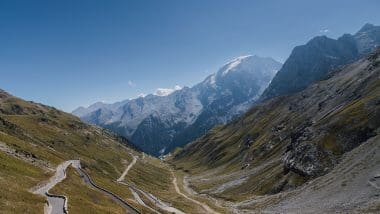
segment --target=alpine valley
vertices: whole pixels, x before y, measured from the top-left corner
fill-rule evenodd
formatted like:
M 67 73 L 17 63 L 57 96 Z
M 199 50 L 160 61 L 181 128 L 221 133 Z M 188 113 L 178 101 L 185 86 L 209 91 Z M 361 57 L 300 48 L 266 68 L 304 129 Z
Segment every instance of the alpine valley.
M 319 36 L 310 40 L 307 44 L 295 47 L 283 66 L 271 58 L 264 58 L 256 56 L 245 56 L 239 57 L 226 64 L 217 72 L 209 76 L 202 82 L 190 88 L 186 87 L 163 96 L 151 95 L 131 100 L 126 100 L 112 104 L 96 103 L 86 108 L 80 107 L 72 112 L 86 122 L 101 126 L 130 139 L 131 143 L 147 153 L 157 156 L 168 153 L 177 147 L 181 147 L 203 135 L 212 127 L 229 122 L 244 113 L 258 101 L 267 100 L 274 97 L 291 94 L 303 90 L 309 85 L 325 78 L 329 75 L 329 71 L 356 60 L 372 52 L 380 43 L 380 27 L 370 24 L 366 24 L 354 35 L 346 34 L 335 40 L 324 36 Z
M 320 36 L 313 38 L 305 44 L 295 47 L 283 65 L 271 58 L 252 55 L 238 57 L 227 63 L 203 81 L 193 86 L 109 104 L 98 102 L 86 108 L 80 107 L 70 114 L 44 104 L 24 100 L 0 89 L 0 213 L 44 213 L 48 214 L 87 213 L 153 213 L 174 214 L 307 213 L 380 213 L 380 27 L 367 23 L 354 35 L 346 34 L 336 39 Z

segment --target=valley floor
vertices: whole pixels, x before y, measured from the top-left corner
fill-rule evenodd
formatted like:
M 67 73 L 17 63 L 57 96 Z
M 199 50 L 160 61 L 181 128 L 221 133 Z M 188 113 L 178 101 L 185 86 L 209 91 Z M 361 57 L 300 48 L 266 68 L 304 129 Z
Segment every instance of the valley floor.
M 167 164 L 155 158 L 145 155 L 133 154 L 124 162 L 125 170 L 121 173 L 119 178 L 115 177 L 115 182 L 121 186 L 125 186 L 132 194 L 127 199 L 141 213 L 266 213 L 325 213 L 376 213 L 380 208 L 380 136 L 372 138 L 344 156 L 343 160 L 328 174 L 313 180 L 295 190 L 267 196 L 259 196 L 240 201 L 229 201 L 221 198 L 213 197 L 209 194 L 204 193 L 200 194 L 194 191 L 193 185 L 197 185 L 192 176 L 181 171 L 174 170 Z M 85 184 L 82 179 L 83 175 L 68 167 L 72 162 L 65 162 L 57 167 L 57 173 L 47 183 L 34 189 L 33 193 L 43 194 L 51 189 L 52 194 L 65 195 L 68 199 L 68 210 L 73 212 L 92 213 L 93 209 L 99 206 L 101 210 L 113 213 L 124 213 L 125 209 L 105 194 Z M 225 183 L 221 185 L 220 191 L 224 191 L 234 187 Z M 44 209 L 41 205 L 40 208 L 33 211 L 36 213 L 42 213 Z M 64 175 L 67 167 L 67 179 Z M 195 179 L 202 179 L 198 175 Z M 9 158 L 6 154 L 3 158 Z M 91 201 L 96 202 L 94 206 Z M 80 191 L 75 189 L 80 187 Z M 80 196 L 84 198 L 78 200 Z M 87 200 L 90 202 L 82 202 Z
M 253 196 L 249 199 L 238 201 L 225 200 L 206 193 L 199 194 L 189 187 L 191 186 L 200 189 L 199 182 L 194 182 L 204 179 L 214 179 L 222 192 L 234 187 L 234 185 L 229 186 L 222 182 L 213 176 L 207 173 L 195 176 L 186 175 L 183 180 L 183 189 L 187 189 L 187 193 L 195 197 L 201 198 L 217 207 L 224 207 L 219 212 L 226 213 L 328 213 L 376 213 L 380 212 L 380 137 L 377 135 L 345 155 L 339 164 L 329 173 L 306 183 L 297 189 L 276 194 L 263 196 Z M 190 180 L 190 186 L 187 182 Z
M 377 213 L 380 209 L 380 137 L 377 135 L 345 155 L 342 160 L 330 173 L 313 180 L 294 190 L 272 195 L 262 196 L 253 196 L 248 199 L 234 201 L 216 197 L 212 194 L 204 192 L 200 193 L 196 192 L 194 188 L 199 189 L 197 180 L 210 179 L 214 177 L 207 174 L 194 176 L 179 170 L 174 170 L 171 165 L 152 157 L 134 152 L 123 161 L 124 170 L 120 169 L 119 176 L 114 178 L 114 183 L 119 190 L 130 192 L 119 196 L 129 202 L 140 213 L 252 213 L 301 213 Z M 43 195 L 51 189 L 50 194 L 65 195 L 68 200 L 68 210 L 72 213 L 124 213 L 126 209 L 103 192 L 87 185 L 83 180 L 83 174 L 71 168 L 66 168 L 73 162 L 67 161 L 57 167 L 57 172 L 51 179 L 41 179 L 38 183 L 49 180 L 49 182 L 34 188 L 33 192 L 38 194 Z M 227 191 L 236 185 L 229 182 L 218 183 L 220 192 Z M 13 158 L 16 164 L 29 164 L 16 158 L 16 160 L 10 153 L 0 152 L 0 158 Z M 39 199 L 39 209 L 33 209 L 33 213 L 44 213 L 43 202 Z M 4 192 L 2 202 L 11 195 Z M 0 184 L 8 178 L 4 177 L 0 180 Z M 53 209 L 45 209 L 45 212 L 50 213 Z M 12 162 L 3 160 L 3 165 Z M 78 168 L 79 164 L 75 162 L 73 167 Z M 86 169 L 90 175 L 91 170 Z M 13 166 L 5 166 L 6 169 Z

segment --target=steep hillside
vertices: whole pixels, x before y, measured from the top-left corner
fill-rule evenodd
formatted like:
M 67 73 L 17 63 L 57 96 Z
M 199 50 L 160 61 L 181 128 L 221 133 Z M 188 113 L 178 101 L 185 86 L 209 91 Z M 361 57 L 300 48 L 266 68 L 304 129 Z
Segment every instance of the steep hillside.
M 67 169 L 67 178 L 53 188 L 50 192 L 59 195 L 65 195 L 68 199 L 68 210 L 72 213 L 103 213 L 107 212 L 118 213 L 124 213 L 129 210 L 122 206 L 99 189 L 91 188 L 80 173 L 87 173 L 96 185 L 114 193 L 141 213 L 151 213 L 157 211 L 167 212 L 150 201 L 151 194 L 167 206 L 189 213 L 199 212 L 202 208 L 196 204 L 189 202 L 176 192 L 172 181 L 173 177 L 170 168 L 157 159 L 141 153 L 133 149 L 126 140 L 98 127 L 88 125 L 71 115 L 41 104 L 25 101 L 15 97 L 3 91 L 0 91 L 0 213 L 42 213 L 46 207 L 46 198 L 33 193 L 39 187 L 44 185 L 54 174 L 58 165 L 68 160 L 79 160 L 83 171 L 79 171 L 72 168 Z M 129 175 L 125 174 L 121 181 L 125 183 L 115 182 L 130 164 Z M 147 204 L 141 203 L 142 199 Z M 134 191 L 130 188 L 132 184 Z
M 113 181 L 124 168 L 123 162 L 131 158 L 129 153 L 133 151 L 126 141 L 102 129 L 82 123 L 79 119 L 71 115 L 43 105 L 31 102 L 26 102 L 1 90 L 0 95 L 0 137 L 1 147 L 0 152 L 2 168 L 0 172 L 2 179 L 0 180 L 1 192 L 0 209 L 2 213 L 41 213 L 45 204 L 44 199 L 31 193 L 36 184 L 46 181 L 53 173 L 55 166 L 66 160 L 73 159 L 80 159 L 83 167 L 92 177 L 95 181 L 129 200 L 133 198 L 130 192 L 126 189 L 119 188 Z M 96 209 L 96 201 L 89 200 L 90 208 Z M 110 201 L 107 206 L 119 206 L 116 202 Z M 74 193 L 84 197 L 79 188 Z
M 265 100 L 282 95 L 288 95 L 302 90 L 311 84 L 327 77 L 328 73 L 331 69 L 336 69 L 340 66 L 350 63 L 375 50 L 380 44 L 380 26 L 376 26 L 369 24 L 365 24 L 355 35 L 346 34 L 337 39 L 332 39 L 325 36 L 319 36 L 310 40 L 307 44 L 295 47 L 281 69 L 276 75 L 271 83 L 262 95 L 261 100 Z
M 128 138 L 143 151 L 155 155 L 166 154 L 176 147 L 185 145 L 203 134 L 217 124 L 222 124 L 243 113 L 257 100 L 281 66 L 281 64 L 272 59 L 255 56 L 243 56 L 235 59 L 221 67 L 219 71 L 209 76 L 202 82 L 190 88 L 186 87 L 164 96 L 150 95 L 112 104 L 96 103 L 86 108 L 81 107 L 72 112 L 83 120 L 90 123 L 102 126 Z
M 189 174 L 183 178 L 196 192 L 205 194 L 229 201 L 225 203 L 232 208 L 241 210 L 248 209 L 271 209 L 276 206 L 277 211 L 287 208 L 294 212 L 301 207 L 303 197 L 295 197 L 298 202 L 293 204 L 282 197 L 300 193 L 292 190 L 306 183 L 309 189 L 309 181 L 321 176 L 323 183 L 327 175 L 339 182 L 343 182 L 344 178 L 329 175 L 337 171 L 330 171 L 337 166 L 348 168 L 343 161 L 348 161 L 345 154 L 352 151 L 358 163 L 362 153 L 362 162 L 380 161 L 377 149 L 373 155 L 366 156 L 364 150 L 358 153 L 357 149 L 366 150 L 379 146 L 380 120 L 380 50 L 370 56 L 337 70 L 331 71 L 328 78 L 310 86 L 306 89 L 292 96 L 274 98 L 256 106 L 241 118 L 227 125 L 214 128 L 205 135 L 175 154 L 171 161 L 176 167 Z M 334 206 L 337 210 L 348 209 L 370 209 L 368 204 L 364 206 L 363 199 L 376 208 L 376 198 L 371 191 L 363 192 L 361 198 L 344 198 L 343 194 L 336 202 L 332 201 L 329 207 Z M 353 186 L 345 185 L 359 185 L 354 178 L 341 185 L 342 191 L 355 191 Z M 373 168 L 352 164 L 353 169 L 362 173 L 373 174 Z M 328 207 L 314 201 L 315 207 L 320 208 L 319 212 Z M 308 197 L 316 201 L 317 196 L 310 191 Z M 328 192 L 320 193 L 328 201 Z M 362 144 L 371 144 L 372 146 L 358 147 Z M 330 180 L 330 186 L 337 185 L 334 181 Z M 281 207 L 286 203 L 290 207 Z M 268 195 L 263 198 L 258 195 Z M 323 186 L 321 182 L 316 186 Z

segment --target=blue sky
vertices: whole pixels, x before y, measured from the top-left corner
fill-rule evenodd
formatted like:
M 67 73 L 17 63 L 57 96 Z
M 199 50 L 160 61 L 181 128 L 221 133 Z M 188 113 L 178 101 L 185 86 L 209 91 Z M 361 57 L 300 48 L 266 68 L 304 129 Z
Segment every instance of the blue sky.
M 290 53 L 293 47 L 304 43 L 314 36 L 323 34 L 335 38 L 344 33 L 354 33 L 367 22 L 380 25 L 380 1 L 376 0 L 345 1 L 323 0 L 315 1 L 295 0 L 291 1 L 219 0 L 111 0 L 69 0 L 59 1 L 1 0 L 0 8 L 0 88 L 22 98 L 54 106 L 68 112 L 81 105 L 85 106 L 98 101 L 112 102 L 135 97 L 142 93 L 152 93 L 158 88 L 170 88 L 176 85 L 191 86 L 200 81 L 232 58 L 242 55 L 253 54 L 268 56 L 283 62 Z

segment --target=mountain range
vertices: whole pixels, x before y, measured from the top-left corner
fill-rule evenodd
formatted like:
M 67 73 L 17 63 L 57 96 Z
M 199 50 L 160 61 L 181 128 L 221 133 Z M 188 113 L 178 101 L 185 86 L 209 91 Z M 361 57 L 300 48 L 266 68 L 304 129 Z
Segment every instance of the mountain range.
M 305 89 L 292 95 L 277 97 L 257 104 L 237 119 L 225 125 L 216 126 L 198 139 L 169 155 L 163 161 L 134 149 L 127 140 L 101 128 L 81 122 L 78 118 L 42 104 L 25 101 L 0 90 L 0 213 L 40 213 L 45 210 L 62 208 L 74 213 L 208 213 L 310 213 L 379 213 L 378 198 L 380 150 L 380 49 L 355 62 L 329 72 L 329 76 L 310 85 Z M 63 171 L 66 178 L 52 187 L 49 193 L 42 196 L 35 194 L 35 189 L 55 180 L 56 173 L 67 160 L 76 160 L 81 166 L 68 167 Z M 68 206 L 50 203 L 54 198 L 65 198 Z M 112 199 L 104 192 L 110 192 L 119 199 Z M 90 181 L 97 186 L 88 186 Z M 128 204 L 128 210 L 121 204 Z
M 355 62 L 330 72 L 329 77 L 310 85 L 305 89 L 292 95 L 276 97 L 258 104 L 237 120 L 223 126 L 217 126 L 203 136 L 174 154 L 171 162 L 177 169 L 187 173 L 186 182 L 194 191 L 212 198 L 221 198 L 227 202 L 238 201 L 230 208 L 241 213 L 331 213 L 379 213 L 378 188 L 380 181 L 380 72 L 380 49 L 374 53 Z
M 132 143 L 144 151 L 157 156 L 168 153 L 177 147 L 181 147 L 201 136 L 214 126 L 220 124 L 224 124 L 239 116 L 255 104 L 274 97 L 288 95 L 301 91 L 314 82 L 322 80 L 328 77 L 330 71 L 360 58 L 376 49 L 380 44 L 380 27 L 370 24 L 366 24 L 354 35 L 346 34 L 336 39 L 332 39 L 325 36 L 318 36 L 312 39 L 304 45 L 295 47 L 283 66 L 271 58 L 264 58 L 256 56 L 245 56 L 239 57 L 226 64 L 217 72 L 209 76 L 202 82 L 190 88 L 186 87 L 165 96 L 150 95 L 131 100 L 127 100 L 112 104 L 96 103 L 86 108 L 81 107 L 71 112 L 87 122 L 102 126 L 130 139 Z
M 331 39 L 323 36 L 314 38 L 304 45 L 296 47 L 283 66 L 273 59 L 254 56 L 244 56 L 236 58 L 195 86 L 123 101 L 112 104 L 96 103 L 87 108 L 78 108 L 75 112 L 80 118 L 46 105 L 23 100 L 0 89 L 0 213 L 159 213 L 322 213 L 379 213 L 380 165 L 380 52 L 379 27 L 367 24 L 354 35 L 347 34 L 337 39 Z
M 124 138 L 102 128 L 84 123 L 76 117 L 72 115 L 42 104 L 20 99 L 0 89 L 0 214 L 27 213 L 39 214 L 44 213 L 75 213 L 92 214 L 115 213 L 121 214 L 130 213 L 185 213 L 204 213 L 202 207 L 180 195 L 176 192 L 172 182 L 175 175 L 167 165 L 158 159 L 145 154 L 138 150 Z M 51 189 L 41 194 L 36 194 L 36 190 L 46 185 Z M 57 174 L 62 170 L 63 174 L 63 180 L 59 182 Z M 63 169 L 64 163 L 78 162 L 78 165 L 69 164 Z
M 217 72 L 209 76 L 203 81 L 190 88 L 186 87 L 164 96 L 152 95 L 110 104 L 96 103 L 86 108 L 80 107 L 72 112 L 86 122 L 102 126 L 130 139 L 132 143 L 145 152 L 157 156 L 169 152 L 173 149 L 185 145 L 203 134 L 215 125 L 225 123 L 242 114 L 257 100 L 268 85 L 273 77 L 282 65 L 273 59 L 256 56 L 243 56 L 235 59 L 222 66 Z

